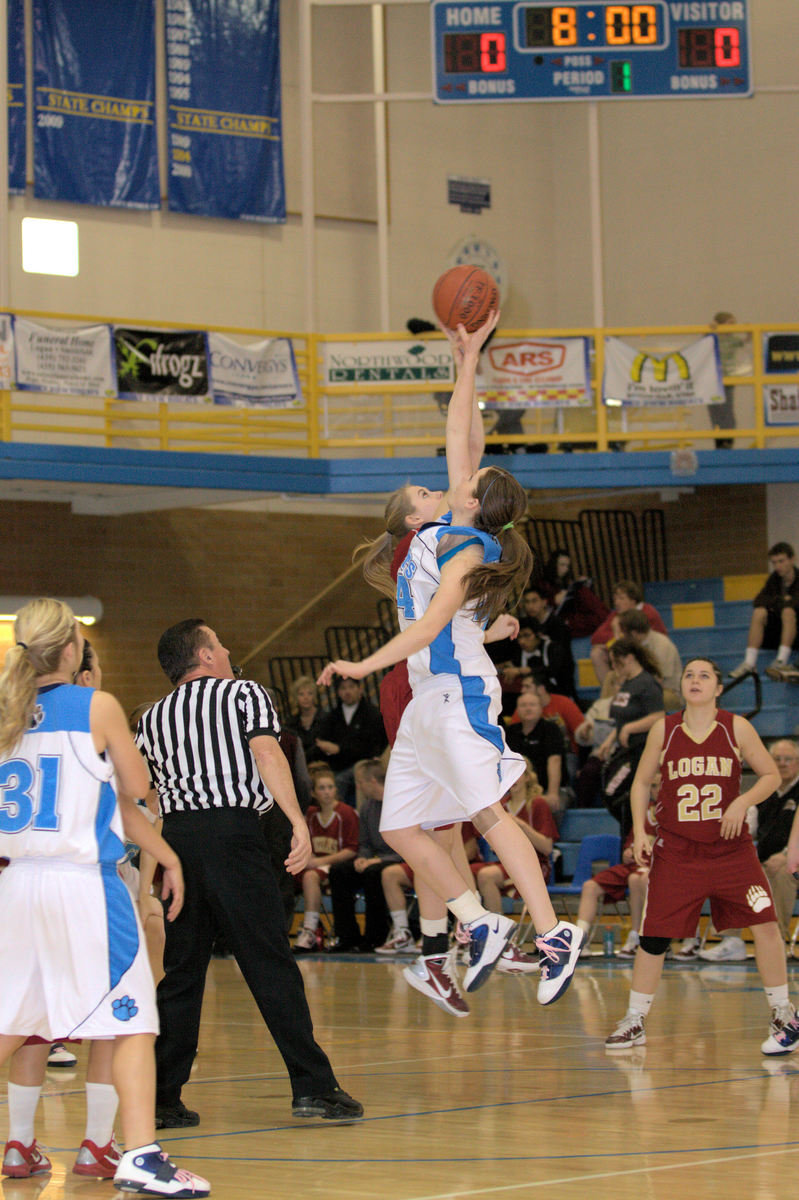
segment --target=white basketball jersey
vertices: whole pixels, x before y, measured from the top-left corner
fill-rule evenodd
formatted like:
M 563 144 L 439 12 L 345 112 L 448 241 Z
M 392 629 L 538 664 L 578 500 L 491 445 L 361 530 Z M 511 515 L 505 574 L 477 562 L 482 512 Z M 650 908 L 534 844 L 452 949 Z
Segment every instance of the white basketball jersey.
M 450 558 L 468 545 L 481 545 L 484 551 L 484 563 L 499 561 L 501 549 L 497 539 L 488 534 L 470 527 L 453 527 L 445 517 L 442 522 L 423 527 L 412 540 L 407 555 L 399 569 L 397 579 L 397 603 L 400 628 L 405 629 L 425 613 L 441 582 L 441 568 Z M 483 639 L 484 625 L 475 618 L 473 604 L 459 610 L 431 644 L 408 658 L 409 681 L 414 691 L 425 679 L 446 674 L 467 677 L 496 677 L 496 669 L 485 649 Z
M 89 716 L 93 689 L 64 684 L 45 687 L 38 692 L 32 723 L 18 744 L 0 764 L 0 855 L 9 858 L 56 858 L 82 864 L 114 864 L 124 857 L 124 832 L 112 780 L 113 766 L 98 755 L 92 741 Z

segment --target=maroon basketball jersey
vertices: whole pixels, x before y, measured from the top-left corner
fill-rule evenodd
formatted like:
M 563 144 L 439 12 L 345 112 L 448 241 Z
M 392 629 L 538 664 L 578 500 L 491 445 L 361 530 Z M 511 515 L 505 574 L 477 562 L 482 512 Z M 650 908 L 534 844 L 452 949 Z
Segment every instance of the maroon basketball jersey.
M 740 751 L 735 741 L 732 713 L 718 709 L 714 725 L 702 742 L 697 742 L 688 732 L 683 723 L 681 711 L 665 717 L 664 745 L 661 760 L 661 783 L 658 796 L 657 819 L 659 832 L 670 832 L 687 839 L 704 842 L 718 841 L 720 837 L 720 822 L 725 809 L 740 795 L 741 763 Z M 751 839 L 745 822 L 738 839 L 731 839 L 730 844 Z

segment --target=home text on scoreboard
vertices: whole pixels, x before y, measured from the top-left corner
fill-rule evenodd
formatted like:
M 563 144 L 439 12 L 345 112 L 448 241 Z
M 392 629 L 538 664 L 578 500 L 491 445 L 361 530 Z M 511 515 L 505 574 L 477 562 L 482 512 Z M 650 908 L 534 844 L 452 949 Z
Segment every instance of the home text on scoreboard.
M 437 103 L 508 101 L 649 98 L 722 98 L 751 96 L 748 0 L 653 0 L 649 3 L 611 3 L 606 0 L 575 0 L 569 5 L 531 0 L 494 0 L 490 3 L 459 3 L 455 0 L 431 0 L 434 71 L 434 97 Z

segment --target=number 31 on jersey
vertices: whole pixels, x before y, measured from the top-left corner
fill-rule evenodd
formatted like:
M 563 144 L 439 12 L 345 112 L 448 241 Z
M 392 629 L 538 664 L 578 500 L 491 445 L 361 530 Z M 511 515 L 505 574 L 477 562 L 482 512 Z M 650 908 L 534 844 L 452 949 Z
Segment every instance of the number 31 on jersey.
M 0 833 L 14 834 L 19 833 L 31 826 L 35 830 L 52 832 L 59 828 L 58 802 L 60 759 L 59 755 L 41 755 L 37 760 L 36 771 L 26 759 L 11 759 L 0 765 Z

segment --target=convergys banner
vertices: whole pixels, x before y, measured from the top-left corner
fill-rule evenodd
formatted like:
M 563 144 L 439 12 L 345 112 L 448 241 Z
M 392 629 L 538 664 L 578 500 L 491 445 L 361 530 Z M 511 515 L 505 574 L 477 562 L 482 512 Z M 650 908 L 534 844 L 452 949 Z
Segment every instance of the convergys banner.
M 631 406 L 666 407 L 689 405 L 712 405 L 725 400 L 717 338 L 713 335 L 706 335 L 678 350 L 670 351 L 637 349 L 614 337 L 605 338 L 605 361 L 602 394 L 604 404 Z
M 274 408 L 299 408 L 303 401 L 292 343 L 286 338 L 268 339 L 245 345 L 236 342 L 218 333 L 209 333 L 207 337 L 211 376 L 211 387 L 215 403 L 220 405 L 251 406 Z
M 206 336 L 203 331 L 171 331 L 113 327 L 119 397 L 127 399 L 187 400 L 196 403 L 211 403 Z

